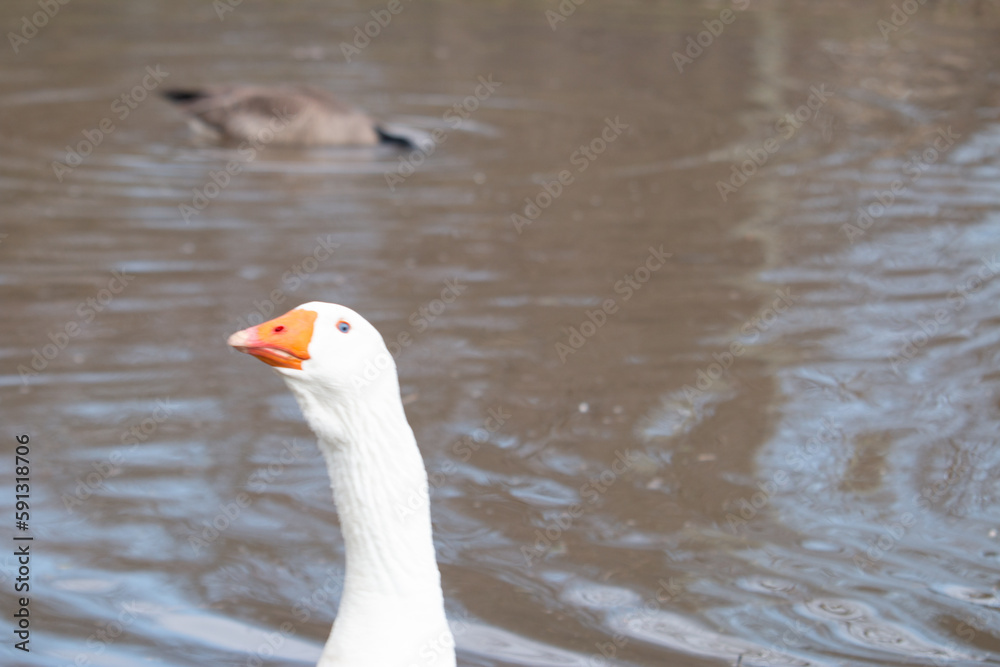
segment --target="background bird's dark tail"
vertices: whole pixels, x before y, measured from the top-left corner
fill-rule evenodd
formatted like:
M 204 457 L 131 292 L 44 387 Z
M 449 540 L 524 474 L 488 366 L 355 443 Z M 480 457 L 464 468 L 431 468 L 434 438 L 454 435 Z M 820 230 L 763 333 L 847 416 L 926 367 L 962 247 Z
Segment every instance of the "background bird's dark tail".
M 206 96 L 203 91 L 192 89 L 168 89 L 161 92 L 162 96 L 174 102 L 182 104 L 196 101 Z
M 413 140 L 407 137 L 397 134 L 393 134 L 385 131 L 383 128 L 376 126 L 375 129 L 380 139 L 383 144 L 390 144 L 406 148 L 416 148 L 417 146 Z

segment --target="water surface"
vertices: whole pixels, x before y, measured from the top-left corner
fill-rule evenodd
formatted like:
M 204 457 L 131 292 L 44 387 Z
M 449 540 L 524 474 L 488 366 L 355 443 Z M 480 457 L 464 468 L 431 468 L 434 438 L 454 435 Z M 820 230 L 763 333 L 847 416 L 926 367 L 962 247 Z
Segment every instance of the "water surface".
M 28 42 L 6 52 L 0 85 L 0 188 L 4 201 L 0 257 L 6 309 L 0 344 L 4 437 L 30 433 L 32 457 L 32 652 L 15 652 L 6 633 L 1 662 L 14 665 L 305 665 L 314 663 L 334 617 L 344 561 L 337 520 L 315 442 L 279 377 L 224 345 L 228 333 L 309 300 L 329 300 L 354 306 L 395 342 L 404 400 L 431 475 L 435 537 L 462 666 L 742 665 L 964 665 L 1000 663 L 997 431 L 1000 267 L 1000 12 L 993 2 L 929 2 L 893 22 L 893 4 L 855 1 L 584 3 L 559 21 L 555 3 L 412 3 L 356 53 L 343 47 L 384 3 L 241 3 L 222 14 L 208 1 L 94 2 L 65 4 Z M 429 158 L 388 149 L 292 150 L 263 147 L 219 188 L 235 150 L 197 141 L 155 88 L 225 81 L 319 84 L 392 122 L 447 132 Z M 38 6 L 21 1 L 0 7 L 1 24 L 13 31 Z M 6 556 L 1 599 L 13 611 L 13 557 Z M 437 301 L 449 286 L 460 295 L 451 304 Z

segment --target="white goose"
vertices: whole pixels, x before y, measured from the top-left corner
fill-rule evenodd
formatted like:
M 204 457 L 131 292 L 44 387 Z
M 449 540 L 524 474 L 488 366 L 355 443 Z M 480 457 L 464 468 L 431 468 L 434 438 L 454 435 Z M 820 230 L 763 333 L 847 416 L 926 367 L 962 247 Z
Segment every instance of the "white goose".
M 271 321 L 232 334 L 228 344 L 273 366 L 287 383 L 314 433 L 326 461 L 345 542 L 346 572 L 341 602 L 333 628 L 319 660 L 318 667 L 455 667 L 454 640 L 445 616 L 442 589 L 433 545 L 426 470 L 402 405 L 394 362 L 377 330 L 361 316 L 345 306 L 311 301 Z

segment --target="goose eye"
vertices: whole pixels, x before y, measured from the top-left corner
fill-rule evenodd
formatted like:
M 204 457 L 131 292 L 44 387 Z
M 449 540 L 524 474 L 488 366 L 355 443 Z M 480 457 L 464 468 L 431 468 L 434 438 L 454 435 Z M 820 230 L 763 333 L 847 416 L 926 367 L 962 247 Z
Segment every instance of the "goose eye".
M 337 327 L 340 332 L 345 333 L 349 332 L 351 328 L 350 324 L 343 320 L 337 323 Z

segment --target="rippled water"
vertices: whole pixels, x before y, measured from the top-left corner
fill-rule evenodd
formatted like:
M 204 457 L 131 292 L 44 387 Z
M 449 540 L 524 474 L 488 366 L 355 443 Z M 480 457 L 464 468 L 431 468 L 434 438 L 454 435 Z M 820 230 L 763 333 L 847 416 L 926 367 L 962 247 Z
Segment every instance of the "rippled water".
M 30 40 L 6 51 L 0 86 L 0 188 L 4 201 L 0 253 L 6 310 L 0 341 L 5 438 L 31 434 L 32 653 L 16 652 L 6 630 L 0 662 L 13 665 L 303 665 L 315 662 L 334 616 L 344 556 L 327 481 L 311 436 L 281 380 L 224 345 L 225 335 L 261 317 L 316 298 L 355 306 L 400 346 L 397 357 L 407 410 L 429 467 L 439 560 L 462 665 L 838 665 L 1000 664 L 997 412 L 1000 407 L 1000 255 L 1000 7 L 990 1 L 903 3 L 913 16 L 882 2 L 744 2 L 584 3 L 563 17 L 555 3 L 411 3 L 347 62 L 342 47 L 386 3 L 240 3 L 220 16 L 208 0 L 117 2 L 66 3 Z M 234 150 L 199 142 L 154 89 L 226 81 L 320 84 L 392 122 L 447 134 L 425 161 L 390 149 L 260 150 L 215 191 Z M 2 24 L 14 32 L 38 6 L 22 1 L 1 6 Z M 7 555 L 0 596 L 6 619 L 14 610 L 14 558 Z M 11 507 L 13 461 L 3 458 L 4 505 Z M 449 284 L 461 294 L 451 305 L 437 300 Z M 470 98 L 490 75 L 496 92 Z

